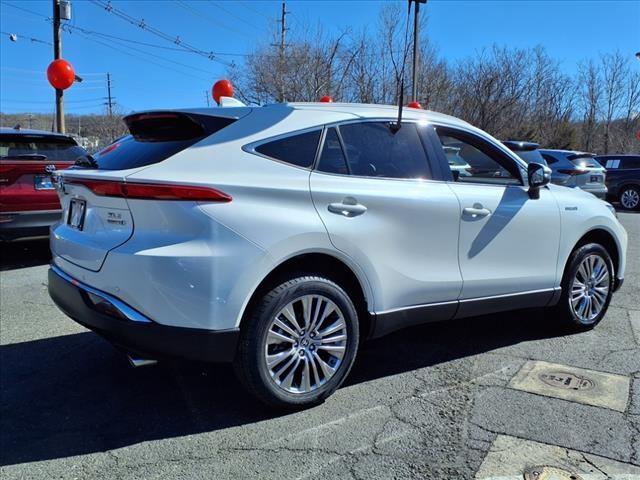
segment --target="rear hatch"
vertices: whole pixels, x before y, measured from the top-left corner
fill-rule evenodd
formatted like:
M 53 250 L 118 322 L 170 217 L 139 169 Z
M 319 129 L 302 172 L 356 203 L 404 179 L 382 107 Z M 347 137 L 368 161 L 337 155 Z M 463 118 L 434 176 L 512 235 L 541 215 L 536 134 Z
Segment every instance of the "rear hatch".
M 575 185 L 586 190 L 593 189 L 602 189 L 605 184 L 606 169 L 604 168 L 598 163 L 593 154 L 583 153 L 575 153 L 567 156 L 567 159 L 575 166 L 575 170 L 572 174 L 575 179 Z
M 0 134 L 0 212 L 14 212 L 52 210 L 60 209 L 60 205 L 52 180 L 52 174 L 57 170 L 65 169 L 73 165 L 76 158 L 83 156 L 87 153 L 70 137 L 47 134 L 16 133 Z
M 131 134 L 112 143 L 94 156 L 86 156 L 78 161 L 74 167 L 57 176 L 58 192 L 63 209 L 62 221 L 52 228 L 51 242 L 53 253 L 76 265 L 94 271 L 99 271 L 109 251 L 125 243 L 133 233 L 135 225 L 127 200 L 131 198 L 161 201 L 196 199 L 198 191 L 194 187 L 182 188 L 176 186 L 127 182 L 127 177 L 149 166 L 166 160 L 234 122 L 234 118 L 185 112 L 149 112 L 124 117 Z

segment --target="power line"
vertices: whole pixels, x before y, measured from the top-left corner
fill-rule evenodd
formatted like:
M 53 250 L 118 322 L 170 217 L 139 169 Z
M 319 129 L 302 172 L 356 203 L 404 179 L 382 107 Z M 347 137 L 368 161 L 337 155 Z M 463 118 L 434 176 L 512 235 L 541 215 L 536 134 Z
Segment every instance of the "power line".
M 50 42 L 27 36 L 28 35 L 19 34 L 15 32 L 9 32 L 1 31 L 0 33 L 9 36 L 10 41 L 16 42 L 20 37 L 24 37 L 32 42 L 45 44 L 51 46 L 53 45 Z M 16 37 L 15 41 L 13 38 L 14 34 Z
M 104 9 L 108 12 L 120 18 L 125 21 L 174 44 L 186 50 L 222 64 L 226 66 L 231 66 L 230 63 L 220 59 L 218 59 L 214 53 L 199 49 L 185 42 L 178 36 L 173 36 L 166 33 L 145 23 L 144 19 L 139 20 L 112 6 L 110 0 L 106 2 L 102 0 L 89 0 L 94 4 Z
M 193 15 L 201 19 L 204 19 L 216 25 L 234 33 L 240 34 L 250 38 L 246 33 L 235 28 L 227 26 L 227 25 L 222 23 L 214 17 L 211 17 L 205 13 L 192 7 L 182 0 L 173 0 L 175 3 L 191 13 Z
M 257 10 L 252 7 L 249 7 L 246 3 L 242 1 L 236 0 L 235 4 L 239 5 L 243 7 L 249 11 L 256 13 L 264 17 L 271 22 L 272 18 L 271 17 L 264 13 Z
M 212 0 L 209 0 L 210 3 L 219 8 L 233 17 L 245 23 L 251 27 L 255 29 L 261 29 L 244 18 L 227 9 L 219 3 Z
M 9 3 L 3 1 L 2 4 L 16 9 L 21 10 L 27 13 L 29 13 L 36 16 L 44 18 L 48 20 L 51 18 L 47 16 L 26 8 Z
M 91 37 L 82 33 L 78 33 L 82 36 L 89 40 L 116 51 L 125 55 L 127 55 L 145 62 L 150 63 L 165 69 L 173 71 L 182 75 L 197 79 L 199 80 L 210 81 L 210 79 L 206 79 L 186 72 L 181 71 L 145 57 L 132 53 L 128 50 L 124 50 L 113 45 Z M 146 51 L 145 54 L 149 54 Z
M 127 42 L 132 43 L 140 43 L 119 37 L 110 36 L 112 42 L 130 49 L 159 59 L 162 61 L 175 64 L 185 68 L 189 68 L 203 73 L 210 74 L 210 71 L 196 67 L 163 57 L 135 47 L 126 44 Z M 76 30 L 86 35 L 107 36 L 103 34 L 76 26 L 66 25 L 68 31 L 71 29 Z

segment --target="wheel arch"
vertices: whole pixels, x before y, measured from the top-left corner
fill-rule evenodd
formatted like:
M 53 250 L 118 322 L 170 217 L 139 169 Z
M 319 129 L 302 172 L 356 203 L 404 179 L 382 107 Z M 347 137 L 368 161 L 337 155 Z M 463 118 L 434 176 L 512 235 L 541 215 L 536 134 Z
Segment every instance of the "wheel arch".
M 269 272 L 255 288 L 243 310 L 239 326 L 242 328 L 245 321 L 257 302 L 267 291 L 290 278 L 292 274 L 299 275 L 310 274 L 323 276 L 335 282 L 347 291 L 355 305 L 360 323 L 361 337 L 366 338 L 370 336 L 374 325 L 373 316 L 369 310 L 373 303 L 366 279 L 359 277 L 354 270 L 343 260 L 333 255 L 322 252 L 307 252 L 285 259 Z
M 572 252 L 581 246 L 590 243 L 596 243 L 602 245 L 607 251 L 611 257 L 615 268 L 615 272 L 619 272 L 621 259 L 620 248 L 613 234 L 607 230 L 602 228 L 595 228 L 585 233 L 576 243 L 572 251 Z M 567 265 L 565 265 L 566 270 Z

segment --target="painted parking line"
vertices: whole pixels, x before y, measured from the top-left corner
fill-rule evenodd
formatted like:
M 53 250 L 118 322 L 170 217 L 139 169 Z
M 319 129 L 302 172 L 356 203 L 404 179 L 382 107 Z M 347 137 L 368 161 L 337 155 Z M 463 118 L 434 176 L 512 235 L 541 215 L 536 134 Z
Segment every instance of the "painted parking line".
M 510 388 L 594 406 L 607 408 L 622 412 L 626 410 L 630 388 L 630 379 L 624 376 L 541 361 L 528 361 L 513 378 L 509 384 Z

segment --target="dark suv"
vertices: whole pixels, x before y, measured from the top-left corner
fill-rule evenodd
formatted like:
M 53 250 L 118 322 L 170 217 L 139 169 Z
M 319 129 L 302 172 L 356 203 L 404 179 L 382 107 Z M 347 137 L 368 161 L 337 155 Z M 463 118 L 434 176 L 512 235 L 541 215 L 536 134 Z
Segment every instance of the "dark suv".
M 607 176 L 608 198 L 619 201 L 621 208 L 628 210 L 636 210 L 640 209 L 640 155 L 607 155 L 597 156 L 596 159 L 607 171 Z

